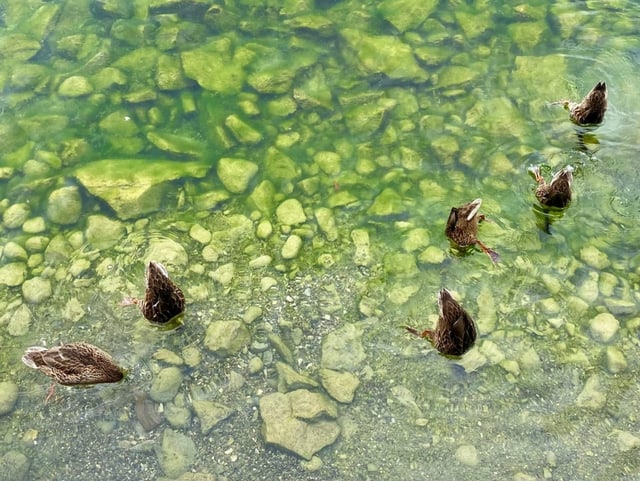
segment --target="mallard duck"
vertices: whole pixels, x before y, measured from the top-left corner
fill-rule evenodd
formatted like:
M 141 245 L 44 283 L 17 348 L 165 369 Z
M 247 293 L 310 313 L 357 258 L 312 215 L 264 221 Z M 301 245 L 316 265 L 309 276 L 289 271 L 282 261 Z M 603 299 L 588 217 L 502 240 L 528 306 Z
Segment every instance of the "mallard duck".
M 436 349 L 442 354 L 454 356 L 460 356 L 469 350 L 475 342 L 477 335 L 477 329 L 474 321 L 458 302 L 454 299 L 449 291 L 443 288 L 439 292 L 438 296 L 439 316 L 435 330 L 425 330 L 421 332 L 409 326 L 405 326 L 405 329 L 413 334 L 431 341 Z
M 67 386 L 118 382 L 123 378 L 124 374 L 122 370 L 113 360 L 110 355 L 94 345 L 82 342 L 75 342 L 53 347 L 48 349 L 40 346 L 34 346 L 27 348 L 21 360 L 28 366 L 39 370 L 60 384 Z M 55 382 L 49 390 L 45 403 L 54 395 Z
M 121 305 L 129 305 L 134 304 L 138 305 L 145 318 L 154 323 L 160 324 L 164 324 L 183 313 L 185 299 L 181 290 L 169 277 L 167 270 L 161 263 L 154 261 L 150 261 L 146 269 L 145 279 L 146 283 L 146 290 L 144 300 L 132 298 L 126 298 Z
M 489 248 L 477 239 L 478 223 L 486 218 L 478 213 L 483 199 L 478 198 L 459 207 L 453 207 L 450 212 L 445 229 L 445 234 L 458 248 L 463 249 L 476 244 L 489 256 L 494 263 L 499 262 L 499 257 L 498 253 Z
M 573 178 L 572 174 L 573 169 L 570 165 L 555 173 L 550 182 L 546 183 L 540 172 L 539 165 L 531 169 L 539 185 L 536 189 L 535 196 L 542 205 L 550 207 L 564 208 L 568 205 L 572 198 L 571 186 Z
M 571 120 L 575 123 L 582 126 L 589 125 L 597 125 L 602 123 L 607 107 L 607 91 L 605 82 L 601 81 L 596 84 L 580 103 L 573 102 L 568 100 L 561 101 L 564 107 L 569 111 Z

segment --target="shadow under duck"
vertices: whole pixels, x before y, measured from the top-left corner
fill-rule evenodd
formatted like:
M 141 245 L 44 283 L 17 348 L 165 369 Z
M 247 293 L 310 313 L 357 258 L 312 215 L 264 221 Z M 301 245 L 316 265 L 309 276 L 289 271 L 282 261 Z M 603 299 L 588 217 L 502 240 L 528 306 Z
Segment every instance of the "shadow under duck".
M 445 234 L 455 245 L 458 249 L 464 249 L 477 244 L 485 254 L 487 254 L 494 263 L 499 262 L 499 254 L 493 250 L 489 248 L 477 238 L 478 226 L 479 222 L 485 220 L 485 216 L 478 213 L 483 200 L 479 198 L 458 207 L 453 207 L 450 212 L 445 229 Z
M 443 354 L 453 356 L 461 356 L 471 348 L 475 342 L 477 335 L 477 329 L 474 321 L 461 305 L 456 301 L 448 290 L 443 288 L 438 294 L 439 317 L 435 330 L 425 330 L 421 332 L 412 327 L 404 326 L 407 331 L 417 336 L 430 340 L 438 351 Z
M 598 125 L 604 120 L 604 116 L 607 109 L 607 90 L 605 81 L 599 81 L 579 103 L 566 100 L 558 102 L 563 104 L 564 108 L 569 111 L 570 119 L 575 123 L 581 126 L 594 125 Z
M 45 399 L 45 405 L 53 395 L 55 390 L 55 382 L 65 386 L 88 385 L 103 383 L 113 383 L 122 380 L 124 376 L 124 372 L 114 361 L 111 356 L 96 346 L 83 342 L 72 342 L 74 343 L 63 344 L 48 349 L 41 346 L 34 346 L 27 348 L 22 358 L 23 362 L 29 367 L 39 370 L 54 380 Z
M 172 320 L 184 312 L 184 307 L 185 299 L 181 290 L 169 277 L 167 270 L 161 263 L 154 261 L 150 261 L 146 268 L 145 279 L 146 287 L 144 299 L 126 298 L 122 303 L 123 306 L 135 304 L 139 307 L 144 317 L 151 322 L 158 324 L 165 324 Z
M 540 167 L 536 165 L 532 170 L 536 180 L 539 184 L 535 192 L 535 196 L 542 205 L 549 207 L 565 208 L 570 203 L 572 196 L 571 186 L 573 179 L 572 173 L 573 169 L 570 165 L 554 174 L 550 182 L 546 183 L 540 171 Z

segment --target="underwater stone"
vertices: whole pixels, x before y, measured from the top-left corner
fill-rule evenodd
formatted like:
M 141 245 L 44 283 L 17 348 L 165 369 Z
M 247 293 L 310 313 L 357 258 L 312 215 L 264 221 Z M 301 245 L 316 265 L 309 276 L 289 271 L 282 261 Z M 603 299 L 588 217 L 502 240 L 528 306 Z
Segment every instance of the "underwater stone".
M 514 43 L 523 51 L 530 51 L 536 47 L 540 41 L 546 29 L 546 21 L 542 20 L 537 22 L 515 22 L 509 25 L 508 28 L 510 36 Z
M 311 389 L 319 387 L 319 383 L 307 375 L 296 372 L 292 367 L 285 363 L 278 361 L 276 364 L 276 368 L 278 375 L 278 391 L 283 393 L 299 389 L 311 388 Z
M 379 217 L 396 216 L 405 212 L 405 209 L 403 205 L 401 196 L 392 188 L 389 187 L 384 189 L 381 193 L 376 196 L 372 204 L 367 211 L 368 214 Z
M 337 401 L 343 403 L 351 403 L 355 395 L 355 392 L 360 383 L 359 379 L 353 374 L 349 372 L 330 370 L 332 369 L 321 369 L 320 373 L 322 385 L 330 396 Z
M 640 438 L 627 431 L 623 431 L 614 429 L 612 435 L 616 436 L 617 443 L 619 451 L 624 452 L 629 451 L 636 448 L 640 446 Z
M 294 225 L 304 223 L 307 219 L 300 201 L 296 199 L 287 199 L 278 206 L 276 210 L 276 215 L 279 223 L 285 225 Z
M 217 169 L 217 173 L 220 180 L 224 186 L 229 192 L 238 194 L 245 192 L 248 188 L 252 179 L 258 171 L 259 168 L 257 164 L 243 159 L 231 158 L 221 158 L 218 162 Z
M 0 382 L 0 416 L 10 413 L 13 409 L 18 398 L 19 391 L 18 386 L 14 383 L 10 381 Z
M 326 151 L 320 151 L 315 154 L 313 158 L 314 161 L 323 172 L 328 175 L 336 175 L 340 173 L 341 169 L 341 159 L 340 155 L 334 152 Z
M 181 162 L 161 160 L 133 158 L 135 159 L 105 159 L 82 165 L 75 170 L 75 175 L 78 180 L 89 192 L 105 201 L 116 213 L 120 219 L 131 219 L 160 209 L 171 191 L 175 191 L 175 187 L 168 185 L 170 181 L 191 177 L 200 178 L 205 176 L 210 168 L 209 163 L 191 162 Z
M 199 349 L 194 346 L 188 346 L 183 349 L 182 353 L 182 357 L 186 365 L 192 368 L 197 367 L 200 363 L 202 357 Z
M 168 238 L 155 238 L 155 237 L 150 240 L 149 245 L 144 257 L 145 264 L 149 263 L 152 260 L 159 262 L 167 266 L 174 266 L 179 267 L 186 266 L 188 262 L 188 256 L 185 249 L 180 243 Z
M 126 229 L 122 223 L 102 215 L 93 215 L 88 217 L 85 235 L 87 242 L 94 248 L 100 250 L 109 249 L 118 243 L 126 233 Z
M 49 242 L 44 252 L 45 261 L 50 264 L 60 264 L 68 260 L 72 253 L 73 249 L 68 241 L 62 234 L 58 234 Z
M 422 249 L 429 245 L 429 233 L 427 229 L 421 228 L 416 228 L 410 230 L 406 235 L 402 243 L 402 248 L 407 252 L 411 252 Z
M 300 176 L 301 170 L 299 166 L 289 157 L 273 147 L 268 147 L 265 164 L 265 173 L 268 178 L 275 181 L 292 181 Z
M 149 131 L 146 136 L 148 141 L 160 150 L 181 156 L 196 158 L 201 158 L 206 147 L 203 143 L 191 137 L 183 135 L 179 135 L 167 132 L 157 131 Z
M 50 281 L 41 277 L 34 277 L 23 282 L 22 287 L 22 294 L 26 302 L 34 304 L 37 304 L 48 298 L 52 295 L 52 289 Z
M 261 255 L 256 258 L 251 260 L 248 264 L 252 269 L 256 269 L 265 267 L 269 265 L 272 261 L 272 257 L 268 255 Z
M 369 235 L 367 231 L 363 229 L 354 229 L 350 236 L 355 246 L 354 261 L 355 264 L 361 266 L 368 266 L 372 262 L 370 250 L 370 244 Z
M 71 76 L 63 81 L 58 88 L 59 95 L 66 97 L 79 97 L 87 95 L 93 92 L 93 87 L 88 79 L 82 76 Z
M 335 218 L 331 209 L 325 207 L 321 207 L 315 210 L 315 217 L 317 222 L 320 229 L 324 234 L 328 241 L 334 241 L 338 239 L 338 230 L 336 224 Z
M 9 318 L 7 331 L 11 336 L 18 337 L 27 334 L 29 331 L 32 319 L 32 314 L 29 308 L 24 304 L 22 304 L 10 314 L 8 313 L 0 319 L 1 323 L 6 322 L 8 316 Z
M 216 402 L 203 400 L 194 400 L 192 404 L 195 412 L 200 422 L 200 426 L 202 434 L 207 434 L 217 425 L 229 417 L 233 413 L 233 409 Z
M 186 402 L 182 393 L 178 393 L 172 402 L 166 403 L 164 406 L 164 414 L 169 424 L 175 428 L 188 428 L 191 424 L 191 411 L 189 407 L 187 407 Z
M 266 239 L 272 235 L 273 231 L 273 227 L 270 221 L 266 220 L 261 220 L 256 228 L 256 237 L 260 239 Z
M 133 4 L 128 0 L 93 0 L 91 3 L 92 11 L 101 16 L 109 18 L 130 18 L 133 13 Z
M 13 204 L 6 209 L 3 215 L 3 224 L 7 229 L 11 229 L 18 228 L 24 224 L 28 217 L 30 213 L 30 209 L 28 204 L 24 203 L 20 203 L 16 204 Z
M 353 324 L 345 324 L 345 325 L 327 334 L 322 341 L 322 354 L 321 367 L 338 371 L 357 371 L 364 360 L 366 356 L 362 343 L 362 338 L 363 330 L 361 326 L 357 326 Z
M 580 257 L 584 263 L 596 269 L 601 270 L 607 268 L 610 264 L 610 262 L 605 253 L 604 253 L 594 246 L 584 246 L 580 251 Z
M 222 37 L 214 40 L 205 46 L 189 51 L 182 52 L 181 57 L 183 68 L 186 76 L 196 81 L 202 88 L 212 91 L 227 94 L 239 93 L 244 83 L 245 75 L 243 68 L 247 61 L 239 57 L 235 58 L 232 54 L 232 43 L 230 39 Z
M 356 53 L 361 63 L 367 72 L 371 74 L 383 73 L 393 79 L 399 79 L 415 81 L 427 81 L 429 76 L 417 63 L 410 46 L 402 42 L 398 36 L 369 36 L 356 29 L 343 29 L 340 33 L 347 43 Z
M 637 308 L 635 303 L 630 301 L 625 300 L 616 298 L 608 298 L 604 300 L 606 308 L 611 314 L 621 316 L 625 316 L 630 315 L 636 312 Z
M 161 446 L 157 453 L 159 463 L 165 475 L 173 479 L 177 478 L 189 470 L 196 458 L 197 451 L 194 441 L 189 437 L 179 432 L 174 431 L 168 428 L 163 431 Z
M 395 27 L 398 31 L 402 33 L 408 30 L 414 29 L 427 19 L 437 6 L 438 0 L 425 0 L 418 2 L 411 0 L 384 0 L 379 4 L 378 9 L 385 19 Z
M 259 401 L 260 413 L 263 421 L 262 433 L 265 443 L 277 446 L 304 458 L 308 460 L 317 452 L 323 448 L 335 442 L 340 432 L 340 427 L 336 421 L 324 419 L 319 419 L 308 422 L 298 417 L 313 412 L 322 412 L 327 413 L 332 410 L 326 404 L 327 400 L 320 395 L 301 390 L 285 394 L 274 393 L 263 396 Z M 298 391 L 304 391 L 303 395 Z
M 274 185 L 268 180 L 264 180 L 259 184 L 257 185 L 249 196 L 249 204 L 254 208 L 264 214 L 271 215 L 274 208 L 274 197 L 276 193 Z
M 597 272 L 593 271 L 588 274 L 586 278 L 578 288 L 578 295 L 588 304 L 592 303 L 599 297 L 598 282 L 599 276 Z
M 211 240 L 212 236 L 211 232 L 199 224 L 193 224 L 189 231 L 189 236 L 196 241 L 202 244 L 208 244 Z
M 168 55 L 159 55 L 156 69 L 155 82 L 159 90 L 167 91 L 184 89 L 187 85 L 187 81 L 184 76 L 179 58 Z
M 262 141 L 263 137 L 261 133 L 250 126 L 235 115 L 229 115 L 225 120 L 225 126 L 229 129 L 236 140 L 242 144 L 256 144 Z
M 468 466 L 477 466 L 479 463 L 479 458 L 477 450 L 474 445 L 461 445 L 456 449 L 455 454 L 455 458 L 461 463 Z
M 264 364 L 261 358 L 256 356 L 250 359 L 248 365 L 248 369 L 250 374 L 254 375 L 262 372 L 264 368 Z
M 382 98 L 375 101 L 369 102 L 363 105 L 355 105 L 346 110 L 345 115 L 345 122 L 351 133 L 356 135 L 367 134 L 371 134 L 377 131 L 382 125 L 388 112 L 394 108 L 397 104 L 397 100 L 386 98 Z
M 613 346 L 608 346 L 606 352 L 606 358 L 608 371 L 613 374 L 619 373 L 623 371 L 627 368 L 627 362 L 625 358 L 623 353 L 617 348 Z
M 596 410 L 602 409 L 606 403 L 606 396 L 600 389 L 600 378 L 598 374 L 594 374 L 587 380 L 583 389 L 576 399 L 576 405 L 581 408 Z
M 418 255 L 418 261 L 422 263 L 439 264 L 443 262 L 446 258 L 446 254 L 444 250 L 438 247 L 434 246 L 428 246 L 423 252 Z
M 172 366 L 160 370 L 156 376 L 150 388 L 149 395 L 154 401 L 161 403 L 165 403 L 174 399 L 180 388 L 183 378 L 181 370 L 178 367 Z
M 333 96 L 331 90 L 327 84 L 325 75 L 321 66 L 317 65 L 312 72 L 300 85 L 294 86 L 293 93 L 293 97 L 300 106 L 305 107 L 323 107 L 329 109 L 333 108 Z
M 284 259 L 294 259 L 298 255 L 301 248 L 303 244 L 302 238 L 300 236 L 293 234 L 288 237 L 283 245 L 281 250 L 281 254 Z
M 246 345 L 250 340 L 250 334 L 246 326 L 240 321 L 213 321 L 207 328 L 204 343 L 207 348 L 219 356 L 224 357 L 230 356 L 236 353 Z
M 28 257 L 27 251 L 20 245 L 13 241 L 9 241 L 5 245 L 1 255 L 3 258 L 12 261 L 26 261 Z
M 27 265 L 23 262 L 11 262 L 0 267 L 0 285 L 12 287 L 18 286 L 23 283 L 25 278 L 27 274 Z
M 156 360 L 160 361 L 164 363 L 173 365 L 178 366 L 184 363 L 181 357 L 172 351 L 162 348 L 153 353 L 152 357 Z
M 603 343 L 608 343 L 616 334 L 619 328 L 619 322 L 611 313 L 600 313 L 591 320 L 589 325 L 591 335 L 594 339 Z
M 217 268 L 211 275 L 212 279 L 220 284 L 225 287 L 229 285 L 233 279 L 235 274 L 235 267 L 233 263 L 227 263 Z
M 69 186 L 58 189 L 52 192 L 48 198 L 47 215 L 51 221 L 58 224 L 67 225 L 77 222 L 82 210 L 82 205 L 78 187 L 74 186 Z
M 291 69 L 273 68 L 274 69 L 262 70 L 251 73 L 247 78 L 247 83 L 257 91 L 263 94 L 283 94 L 290 91 L 292 82 L 295 75 L 295 70 Z
M 396 252 L 389 252 L 384 257 L 384 268 L 386 273 L 402 277 L 410 277 L 416 274 L 418 270 L 413 254 Z
M 9 450 L 0 457 L 0 470 L 4 479 L 12 481 L 24 481 L 27 477 L 30 466 L 30 460 L 22 453 L 15 450 Z
M 101 130 L 110 135 L 121 137 L 131 137 L 137 134 L 140 131 L 135 122 L 128 114 L 125 110 L 120 110 L 113 112 L 106 116 L 98 123 Z
M 439 70 L 437 74 L 436 79 L 434 82 L 437 87 L 444 88 L 461 85 L 475 80 L 480 74 L 480 72 L 465 66 L 446 66 Z

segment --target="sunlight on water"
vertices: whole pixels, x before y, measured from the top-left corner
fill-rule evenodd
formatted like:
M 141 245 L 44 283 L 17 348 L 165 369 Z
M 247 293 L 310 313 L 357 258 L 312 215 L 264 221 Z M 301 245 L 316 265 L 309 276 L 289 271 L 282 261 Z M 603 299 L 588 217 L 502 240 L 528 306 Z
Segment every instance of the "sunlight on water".
M 640 442 L 638 363 L 639 181 L 638 77 L 640 6 L 625 0 L 557 2 L 317 1 L 26 1 L 0 3 L 0 210 L 3 234 L 0 244 L 0 427 L 0 480 L 157 480 L 343 480 L 636 479 L 640 474 L 637 452 Z M 81 388 L 59 386 L 45 405 L 51 379 L 19 361 L 28 346 L 51 346 L 82 340 L 106 350 L 126 373 L 124 381 Z M 478 340 L 462 358 L 447 358 L 403 328 L 433 329 L 438 321 L 437 292 L 445 286 L 477 322 Z M 158 260 L 187 298 L 182 325 L 170 329 L 148 323 L 137 306 L 122 307 L 125 297 L 144 298 L 146 264 Z M 452 249 L 444 233 L 450 209 L 482 197 L 478 238 L 501 256 L 497 265 L 476 246 L 462 254 Z M 572 124 L 561 101 L 579 101 L 599 80 L 607 83 L 609 106 L 602 126 L 585 129 Z M 549 211 L 536 202 L 533 166 L 547 179 L 569 164 L 573 169 L 572 201 L 567 209 Z

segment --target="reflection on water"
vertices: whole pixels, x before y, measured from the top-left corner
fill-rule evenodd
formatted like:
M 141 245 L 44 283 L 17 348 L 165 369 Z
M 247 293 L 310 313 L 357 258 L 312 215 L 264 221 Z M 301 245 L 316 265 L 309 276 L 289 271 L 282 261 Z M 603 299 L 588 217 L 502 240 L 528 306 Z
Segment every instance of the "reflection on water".
M 638 6 L 630 2 L 458 3 L 454 6 L 414 0 L 363 2 L 144 2 L 3 2 L 1 13 L 0 209 L 3 229 L 0 268 L 0 331 L 2 338 L 0 408 L 2 480 L 79 480 L 99 471 L 101 479 L 281 479 L 370 479 L 632 479 L 640 473 L 637 366 L 638 172 Z M 124 382 L 81 389 L 63 388 L 44 406 L 48 379 L 19 362 L 26 346 L 86 341 L 106 349 L 128 373 Z M 406 335 L 403 324 L 432 328 L 437 320 L 436 292 L 447 287 L 479 324 L 476 345 L 458 360 L 440 356 L 427 341 Z M 144 295 L 144 268 L 151 259 L 163 263 L 187 299 L 183 326 L 169 331 L 155 328 L 136 310 L 119 306 L 124 297 Z M 478 249 L 460 257 L 450 250 L 444 231 L 450 208 L 482 197 L 481 240 L 501 254 L 496 266 Z M 578 99 L 598 81 L 606 81 L 610 104 L 602 127 L 578 132 L 556 100 Z M 539 165 L 546 177 L 568 165 L 575 167 L 572 203 L 563 211 L 541 210 L 528 168 Z

